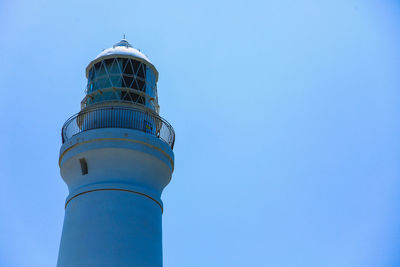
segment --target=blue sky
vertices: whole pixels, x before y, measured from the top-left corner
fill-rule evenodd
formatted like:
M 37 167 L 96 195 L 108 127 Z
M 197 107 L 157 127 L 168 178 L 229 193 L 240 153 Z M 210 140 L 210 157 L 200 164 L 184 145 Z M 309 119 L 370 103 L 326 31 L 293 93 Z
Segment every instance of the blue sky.
M 79 110 L 86 82 L 84 69 L 99 52 L 119 41 L 124 33 L 132 45 L 142 50 L 152 61 L 160 72 L 158 87 L 161 115 L 174 126 L 177 136 L 175 148 L 176 163 L 172 181 L 164 192 L 163 241 L 165 266 L 377 267 L 399 266 L 400 230 L 399 110 L 400 66 L 400 3 L 392 0 L 219 1 L 49 1 L 2 0 L 0 4 L 0 76 L 2 95 L 0 99 L 1 140 L 0 161 L 0 267 L 55 266 L 62 226 L 67 189 L 59 175 L 58 152 L 61 145 L 60 128 L 68 118 Z

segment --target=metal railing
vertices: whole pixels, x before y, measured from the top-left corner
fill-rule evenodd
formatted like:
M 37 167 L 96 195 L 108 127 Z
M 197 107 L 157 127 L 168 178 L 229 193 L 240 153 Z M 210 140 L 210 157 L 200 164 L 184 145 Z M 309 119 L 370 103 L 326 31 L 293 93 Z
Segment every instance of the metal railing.
M 62 128 L 62 142 L 65 142 L 75 135 L 82 132 L 93 129 L 108 128 L 121 128 L 138 130 L 155 136 L 165 142 L 173 149 L 175 138 L 175 133 L 171 125 L 165 120 L 159 116 L 136 108 L 112 107 L 103 107 L 99 108 L 95 108 L 82 111 L 74 115 L 66 121 Z

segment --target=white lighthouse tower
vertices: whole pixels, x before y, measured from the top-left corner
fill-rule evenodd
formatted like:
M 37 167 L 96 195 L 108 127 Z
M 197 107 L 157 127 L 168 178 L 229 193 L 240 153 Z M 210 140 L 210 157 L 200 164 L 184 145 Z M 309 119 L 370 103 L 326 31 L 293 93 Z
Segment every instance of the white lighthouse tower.
M 174 158 L 173 149 L 175 137 L 174 131 L 170 124 L 159 116 L 157 89 L 158 72 L 147 57 L 123 39 L 112 47 L 101 52 L 85 69 L 88 80 L 86 95 L 81 103 L 81 111 L 67 120 L 62 129 L 62 144 L 59 161 L 62 178 L 68 186 L 69 192 L 65 205 L 65 215 L 57 267 L 141 266 L 162 266 L 162 220 L 163 204 L 160 198 L 162 191 L 170 181 L 174 166 Z

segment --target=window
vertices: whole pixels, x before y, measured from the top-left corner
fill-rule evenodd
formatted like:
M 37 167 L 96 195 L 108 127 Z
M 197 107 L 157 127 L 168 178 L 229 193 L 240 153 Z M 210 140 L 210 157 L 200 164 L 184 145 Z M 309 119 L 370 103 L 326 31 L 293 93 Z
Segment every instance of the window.
M 88 174 L 88 166 L 85 158 L 83 158 L 79 159 L 79 160 L 81 168 L 82 175 L 84 175 Z

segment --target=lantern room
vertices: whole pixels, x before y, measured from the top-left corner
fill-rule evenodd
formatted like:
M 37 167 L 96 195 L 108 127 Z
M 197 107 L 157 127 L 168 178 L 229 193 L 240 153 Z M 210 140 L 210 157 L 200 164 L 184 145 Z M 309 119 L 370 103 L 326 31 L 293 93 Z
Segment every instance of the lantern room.
M 86 75 L 88 79 L 85 98 L 81 101 L 81 108 L 83 109 L 96 106 L 111 105 L 133 106 L 159 113 L 157 90 L 158 71 L 145 55 L 138 50 L 132 47 L 127 40 L 123 39 L 112 47 L 105 50 L 98 55 L 86 68 Z

